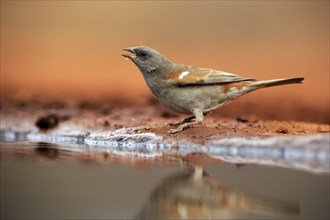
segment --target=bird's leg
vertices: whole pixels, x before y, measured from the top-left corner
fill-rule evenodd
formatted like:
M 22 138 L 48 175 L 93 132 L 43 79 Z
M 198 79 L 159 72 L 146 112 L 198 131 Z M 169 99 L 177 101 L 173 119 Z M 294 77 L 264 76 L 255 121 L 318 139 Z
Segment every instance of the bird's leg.
M 194 120 L 196 121 L 190 122 L 192 121 L 184 123 L 179 126 L 175 129 L 170 129 L 169 132 L 170 133 L 172 134 L 177 133 L 194 125 L 201 124 L 203 120 L 204 117 L 203 112 L 203 111 L 196 109 L 193 112 L 193 113 L 196 119 Z
M 199 181 L 202 180 L 203 174 L 203 170 L 202 166 L 195 166 L 194 169 L 194 173 L 193 178 L 195 181 Z
M 195 116 L 190 116 L 188 117 L 187 117 L 180 121 L 176 123 L 169 123 L 168 125 L 172 126 L 176 126 L 187 123 L 187 122 L 191 122 L 193 118 L 194 120 Z

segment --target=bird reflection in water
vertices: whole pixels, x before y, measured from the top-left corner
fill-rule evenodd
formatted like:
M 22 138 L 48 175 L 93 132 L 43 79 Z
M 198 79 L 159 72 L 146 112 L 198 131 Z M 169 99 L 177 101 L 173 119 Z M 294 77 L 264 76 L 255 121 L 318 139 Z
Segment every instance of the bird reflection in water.
M 204 172 L 201 167 L 196 167 L 194 172 L 188 170 L 171 176 L 162 181 L 151 194 L 148 200 L 136 217 L 138 219 L 164 219 L 168 218 L 181 219 L 218 219 L 257 218 L 265 218 L 298 217 L 300 212 L 298 203 L 282 201 L 269 198 L 265 198 L 249 195 L 239 192 L 234 189 L 225 186 Z

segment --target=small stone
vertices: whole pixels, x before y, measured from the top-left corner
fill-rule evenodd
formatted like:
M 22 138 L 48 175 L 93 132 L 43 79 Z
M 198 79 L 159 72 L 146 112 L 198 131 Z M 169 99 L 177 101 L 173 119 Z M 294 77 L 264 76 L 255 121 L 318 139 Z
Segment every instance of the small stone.
M 290 131 L 288 129 L 284 128 L 280 128 L 276 130 L 276 133 L 279 133 L 286 134 Z
M 43 130 L 55 128 L 59 124 L 60 120 L 60 116 L 59 116 L 56 114 L 50 114 L 39 118 L 38 119 L 35 124 L 39 129 Z
M 236 120 L 239 122 L 245 123 L 249 122 L 249 120 L 241 117 L 237 117 Z
M 106 127 L 110 125 L 109 121 L 104 118 L 98 118 L 96 121 L 97 124 L 100 125 L 105 126 Z

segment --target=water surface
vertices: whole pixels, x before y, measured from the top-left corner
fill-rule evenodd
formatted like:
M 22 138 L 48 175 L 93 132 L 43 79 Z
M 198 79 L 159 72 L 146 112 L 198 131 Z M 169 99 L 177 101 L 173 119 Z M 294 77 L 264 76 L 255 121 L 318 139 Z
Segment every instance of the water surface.
M 206 165 L 202 168 L 185 164 L 178 160 L 146 159 L 133 157 L 128 158 L 97 152 L 93 153 L 89 151 L 69 151 L 70 147 L 63 145 L 53 145 L 45 143 L 15 142 L 3 142 L 1 144 L 1 197 L 1 219 L 111 219 L 126 218 L 135 219 L 174 218 L 178 219 L 191 218 L 235 219 L 240 218 L 257 219 L 329 219 L 329 175 L 269 166 L 253 165 L 239 165 L 227 163 Z

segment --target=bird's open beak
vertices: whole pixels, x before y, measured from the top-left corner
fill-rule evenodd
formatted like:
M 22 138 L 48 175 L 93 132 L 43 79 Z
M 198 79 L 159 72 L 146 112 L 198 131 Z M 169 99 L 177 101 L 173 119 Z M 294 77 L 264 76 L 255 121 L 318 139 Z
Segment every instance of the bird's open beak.
M 127 59 L 129 59 L 133 61 L 134 61 L 136 57 L 135 53 L 134 48 L 125 48 L 122 50 L 130 52 L 132 54 L 122 54 L 122 56 L 123 56 Z

